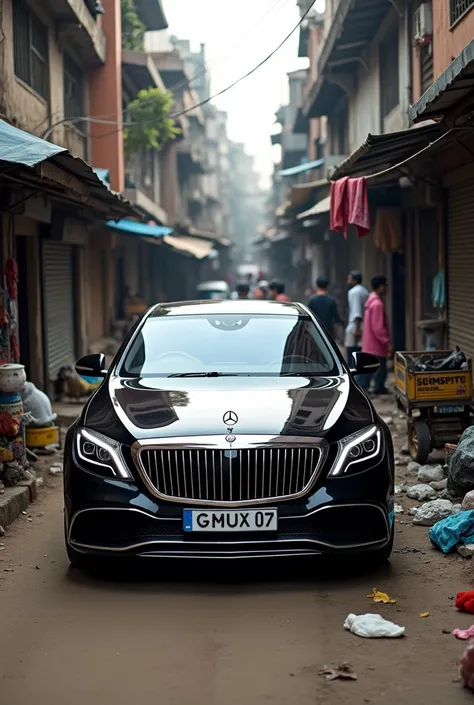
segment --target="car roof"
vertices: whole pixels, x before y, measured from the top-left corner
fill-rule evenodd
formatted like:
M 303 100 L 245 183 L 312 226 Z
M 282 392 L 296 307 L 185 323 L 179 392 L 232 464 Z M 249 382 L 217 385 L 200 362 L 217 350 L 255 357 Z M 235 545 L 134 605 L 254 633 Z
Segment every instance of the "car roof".
M 214 300 L 206 301 L 191 301 L 181 302 L 161 303 L 151 308 L 148 315 L 151 317 L 159 317 L 164 315 L 181 316 L 202 314 L 203 315 L 220 315 L 224 314 L 241 315 L 289 315 L 293 316 L 302 314 L 306 315 L 307 311 L 299 304 L 295 302 L 280 302 L 260 300 L 240 300 L 228 300 L 218 301 Z

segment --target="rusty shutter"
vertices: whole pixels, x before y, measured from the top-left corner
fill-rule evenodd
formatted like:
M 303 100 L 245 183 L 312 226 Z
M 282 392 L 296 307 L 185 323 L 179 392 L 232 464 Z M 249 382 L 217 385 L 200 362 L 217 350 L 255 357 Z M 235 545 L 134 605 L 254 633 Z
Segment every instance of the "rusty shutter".
M 43 265 L 44 328 L 46 361 L 48 380 L 56 380 L 58 372 L 62 366 L 75 364 L 75 316 L 73 247 L 59 242 L 44 240 L 42 249 Z
M 469 180 L 448 190 L 448 308 L 449 344 L 451 348 L 458 344 L 468 357 L 474 358 L 474 315 L 473 311 L 474 293 L 474 237 L 473 233 L 474 213 L 474 180 Z

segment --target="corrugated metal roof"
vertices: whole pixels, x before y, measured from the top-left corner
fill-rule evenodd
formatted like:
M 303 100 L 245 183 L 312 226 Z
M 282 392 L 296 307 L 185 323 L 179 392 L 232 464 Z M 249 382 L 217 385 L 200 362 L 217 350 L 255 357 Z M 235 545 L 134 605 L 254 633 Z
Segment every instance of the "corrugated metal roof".
M 213 243 L 209 241 L 191 237 L 181 236 L 165 235 L 163 239 L 166 244 L 181 252 L 189 254 L 198 259 L 203 259 L 209 256 L 209 255 L 213 249 Z
M 418 122 L 430 119 L 440 120 L 459 103 L 469 97 L 474 95 L 474 39 L 472 39 L 462 51 L 432 85 L 409 110 L 409 117 L 411 122 Z M 470 107 L 472 108 L 473 100 Z
M 312 216 L 324 214 L 329 212 L 330 208 L 330 199 L 331 201 L 330 195 L 321 200 L 308 210 L 302 213 L 297 216 L 298 219 L 304 219 Z
M 347 159 L 339 165 L 332 177 L 332 181 L 347 176 L 366 176 L 378 171 L 391 167 L 403 161 L 420 150 L 426 147 L 441 136 L 446 130 L 436 123 L 425 126 L 392 133 L 377 135 L 369 134 L 365 142 Z

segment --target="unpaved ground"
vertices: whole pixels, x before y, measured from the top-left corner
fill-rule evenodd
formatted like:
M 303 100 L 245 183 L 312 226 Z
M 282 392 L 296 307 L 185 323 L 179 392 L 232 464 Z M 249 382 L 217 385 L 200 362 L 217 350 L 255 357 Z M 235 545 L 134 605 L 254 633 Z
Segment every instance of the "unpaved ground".
M 297 566 L 293 563 L 256 565 L 168 564 L 119 577 L 87 577 L 69 569 L 62 545 L 62 508 L 60 480 L 52 477 L 32 511 L 9 530 L 0 553 L 0 705 L 151 705 L 254 705 L 267 702 L 275 705 L 365 703 L 450 705 L 471 702 L 474 697 L 457 682 L 457 660 L 465 645 L 444 631 L 470 626 L 474 619 L 455 611 L 453 597 L 457 591 L 471 587 L 471 563 L 457 557 L 444 558 L 429 546 L 426 528 L 413 527 L 407 514 L 397 517 L 396 552 L 390 566 L 371 573 L 349 574 L 330 572 L 323 563 Z M 364 640 L 345 632 L 342 625 L 349 612 L 361 613 L 375 611 L 407 627 L 406 637 L 398 640 Z M 317 673 L 324 665 L 349 661 L 358 675 L 357 682 L 326 681 Z M 365 596 L 376 586 L 398 600 L 395 605 L 374 605 Z M 397 447 L 405 442 L 401 423 L 388 401 L 382 411 L 394 416 Z M 423 611 L 431 613 L 425 620 L 419 617 Z M 403 480 L 407 469 L 400 468 Z M 408 505 L 403 496 L 396 499 Z

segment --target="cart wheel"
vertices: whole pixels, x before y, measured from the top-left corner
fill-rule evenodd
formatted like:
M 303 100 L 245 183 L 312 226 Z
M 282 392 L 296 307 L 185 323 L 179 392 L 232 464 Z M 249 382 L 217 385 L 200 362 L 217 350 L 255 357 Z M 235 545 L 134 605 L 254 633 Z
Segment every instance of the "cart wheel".
M 412 421 L 409 427 L 409 444 L 410 454 L 413 460 L 421 464 L 425 464 L 432 450 L 432 446 L 430 430 L 428 425 L 424 420 L 416 419 Z

